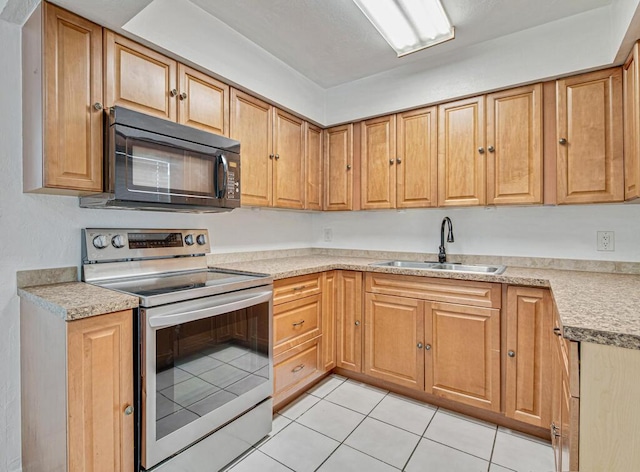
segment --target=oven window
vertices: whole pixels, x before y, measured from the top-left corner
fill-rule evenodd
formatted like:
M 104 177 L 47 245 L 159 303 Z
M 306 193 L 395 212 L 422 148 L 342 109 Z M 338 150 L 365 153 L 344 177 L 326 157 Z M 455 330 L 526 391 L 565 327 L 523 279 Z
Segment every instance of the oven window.
M 266 382 L 271 382 L 269 364 L 269 307 L 267 302 L 249 308 L 158 330 L 156 336 L 156 440 L 165 436 L 212 412 Z
M 204 196 L 211 196 L 215 194 L 215 181 L 214 170 L 216 161 L 214 156 L 183 150 L 168 150 L 157 145 L 140 140 L 127 139 L 127 153 L 129 172 L 128 187 L 133 190 L 146 191 L 158 194 L 174 194 Z

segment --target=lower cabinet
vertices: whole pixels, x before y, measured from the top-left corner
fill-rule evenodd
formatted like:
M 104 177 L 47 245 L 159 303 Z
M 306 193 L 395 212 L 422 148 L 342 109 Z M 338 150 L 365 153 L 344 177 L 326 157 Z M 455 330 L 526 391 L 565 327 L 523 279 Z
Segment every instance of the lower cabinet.
M 363 303 L 362 296 L 363 276 L 362 272 L 350 271 L 336 271 L 337 275 L 336 279 L 337 291 L 335 314 L 336 318 L 336 367 L 356 372 L 362 372 L 362 353 L 363 313 L 362 309 Z
M 134 433 L 133 396 L 133 318 L 131 310 L 123 311 L 66 322 L 30 302 L 21 300 L 21 388 L 22 420 L 22 470 L 26 472 L 46 472 L 54 470 L 77 472 L 105 471 L 128 472 L 134 469 L 133 438 Z

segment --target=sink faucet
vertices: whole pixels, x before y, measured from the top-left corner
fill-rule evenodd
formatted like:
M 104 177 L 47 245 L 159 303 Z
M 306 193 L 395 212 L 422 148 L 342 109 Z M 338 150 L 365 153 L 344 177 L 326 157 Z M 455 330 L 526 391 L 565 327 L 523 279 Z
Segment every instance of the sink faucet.
M 445 226 L 448 222 L 448 231 L 447 242 L 452 243 L 454 242 L 453 230 L 453 226 L 451 221 L 449 217 L 445 217 L 442 221 L 441 230 L 441 240 L 439 248 L 439 252 L 438 257 L 439 263 L 443 263 L 446 262 L 446 254 L 444 236 Z

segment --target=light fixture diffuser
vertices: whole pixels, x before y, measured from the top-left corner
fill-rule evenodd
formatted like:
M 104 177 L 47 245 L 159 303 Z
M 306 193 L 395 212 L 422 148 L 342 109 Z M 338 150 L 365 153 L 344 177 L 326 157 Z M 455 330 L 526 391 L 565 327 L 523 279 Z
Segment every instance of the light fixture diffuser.
M 353 0 L 369 20 L 400 57 L 454 38 L 454 28 L 451 24 L 442 5 L 440 0 Z

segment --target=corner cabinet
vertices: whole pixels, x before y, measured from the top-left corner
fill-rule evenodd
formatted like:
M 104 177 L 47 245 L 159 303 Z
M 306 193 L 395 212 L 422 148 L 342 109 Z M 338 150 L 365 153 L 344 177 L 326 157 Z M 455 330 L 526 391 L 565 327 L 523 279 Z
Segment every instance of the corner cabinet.
M 323 175 L 324 171 L 323 158 L 323 133 L 322 129 L 305 122 L 305 174 L 306 178 L 305 187 L 305 209 L 312 210 L 323 210 Z
M 324 210 L 356 210 L 358 205 L 354 205 L 354 185 L 356 169 L 354 158 L 354 124 L 348 124 L 329 128 L 324 131 Z
M 337 286 L 336 299 L 336 367 L 355 372 L 362 372 L 363 315 L 363 272 L 345 271 L 336 271 L 336 282 Z
M 102 156 L 103 150 L 102 109 L 103 97 L 102 74 L 102 42 L 103 32 L 101 27 L 54 5 L 42 2 L 22 28 L 23 82 L 23 192 L 59 193 L 73 195 L 102 191 Z
M 133 316 L 130 310 L 66 322 L 37 306 L 23 300 L 21 304 L 21 360 L 22 450 L 23 470 L 31 472 L 58 470 L 73 472 L 111 471 L 128 472 L 134 469 L 133 438 L 134 430 L 133 399 Z
M 622 70 L 618 67 L 561 79 L 556 82 L 557 104 L 557 132 L 556 136 L 557 162 L 557 200 L 558 204 L 581 203 L 619 202 L 624 199 Z

